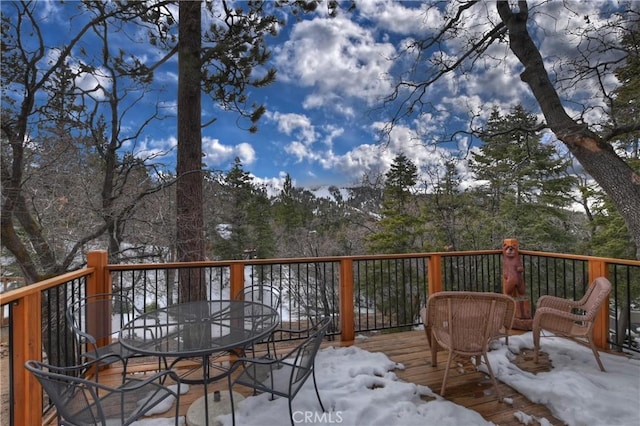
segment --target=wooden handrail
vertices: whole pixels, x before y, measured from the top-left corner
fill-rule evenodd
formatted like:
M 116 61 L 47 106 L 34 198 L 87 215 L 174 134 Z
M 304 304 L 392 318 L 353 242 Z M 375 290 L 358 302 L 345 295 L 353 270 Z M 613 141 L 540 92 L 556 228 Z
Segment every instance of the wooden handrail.
M 0 294 L 0 306 L 2 306 L 18 302 L 22 299 L 34 293 L 40 293 L 45 290 L 58 286 L 61 284 L 80 278 L 89 276 L 95 272 L 95 268 L 89 266 L 86 268 L 70 272 L 35 283 L 11 290 Z
M 11 385 L 13 389 L 13 419 L 15 425 L 36 426 L 42 426 L 42 410 L 33 408 L 42 406 L 42 392 L 40 384 L 24 367 L 25 362 L 29 360 L 42 360 L 42 292 L 70 281 L 85 277 L 92 283 L 93 291 L 98 292 L 103 291 L 106 285 L 110 285 L 110 277 L 106 260 L 106 251 L 89 253 L 87 268 L 71 272 L 4 293 L 0 294 L 0 306 L 11 305 L 12 327 L 11 333 L 12 339 L 12 369 L 13 379 Z

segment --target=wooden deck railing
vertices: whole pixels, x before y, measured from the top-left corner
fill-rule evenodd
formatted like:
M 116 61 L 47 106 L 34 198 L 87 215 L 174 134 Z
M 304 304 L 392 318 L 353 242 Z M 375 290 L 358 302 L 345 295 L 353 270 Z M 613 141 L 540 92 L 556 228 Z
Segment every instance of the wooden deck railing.
M 359 274 L 360 268 L 366 269 L 371 263 L 413 259 L 424 263 L 420 269 L 429 294 L 445 290 L 470 289 L 476 291 L 500 291 L 501 285 L 499 269 L 500 251 L 453 252 L 366 256 L 332 257 L 300 259 L 254 259 L 243 261 L 202 262 L 143 265 L 109 265 L 106 251 L 95 251 L 88 254 L 86 268 L 1 294 L 0 309 L 8 306 L 10 311 L 11 403 L 11 425 L 42 426 L 42 412 L 34 407 L 42 407 L 42 393 L 39 385 L 23 366 L 28 359 L 41 359 L 43 354 L 43 293 L 79 279 L 86 295 L 111 291 L 113 276 L 121 271 L 142 270 L 167 270 L 171 268 L 224 268 L 228 273 L 229 294 L 237 294 L 248 279 L 245 275 L 246 268 L 259 266 L 330 263 L 338 265 L 337 282 L 339 300 L 335 307 L 339 325 L 337 333 L 342 341 L 354 341 L 356 331 L 364 330 L 355 311 L 357 287 L 366 284 L 366 274 Z M 615 301 L 628 311 L 632 293 L 640 287 L 640 261 L 600 258 L 537 252 L 521 250 L 527 268 L 542 268 L 542 262 L 552 262 L 552 267 L 544 265 L 544 272 L 530 270 L 527 275 L 532 301 L 541 295 L 563 293 L 560 283 L 573 278 L 573 293 L 583 282 L 589 283 L 599 276 L 605 276 L 613 280 Z M 597 323 L 595 341 L 600 348 L 608 348 L 610 343 L 609 310 L 603 309 Z M 490 259 L 487 265 L 478 266 L 479 261 Z M 421 304 L 428 294 L 418 294 Z M 413 269 L 410 275 L 417 275 Z

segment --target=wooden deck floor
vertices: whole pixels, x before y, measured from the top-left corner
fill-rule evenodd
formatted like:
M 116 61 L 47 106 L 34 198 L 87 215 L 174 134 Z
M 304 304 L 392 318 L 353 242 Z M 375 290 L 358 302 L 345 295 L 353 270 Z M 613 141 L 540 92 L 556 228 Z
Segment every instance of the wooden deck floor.
M 446 399 L 457 404 L 476 411 L 487 420 L 497 425 L 523 425 L 513 414 L 520 411 L 539 418 L 544 417 L 553 425 L 565 425 L 553 416 L 546 406 L 533 403 L 507 385 L 498 381 L 499 388 L 505 398 L 512 399 L 511 403 L 499 402 L 494 394 L 493 385 L 486 375 L 466 367 L 463 375 L 451 368 L 447 385 Z M 436 393 L 440 392 L 446 364 L 447 352 L 438 352 L 438 367 L 432 367 L 427 342 L 423 331 L 405 332 L 375 336 L 363 341 L 354 342 L 358 347 L 373 352 L 384 352 L 391 360 L 404 364 L 405 370 L 395 370 L 396 376 L 405 381 L 427 386 Z M 542 356 L 538 364 L 533 363 L 532 354 L 522 353 L 515 361 L 521 369 L 534 373 L 549 370 L 548 358 Z
M 467 369 L 463 375 L 452 369 L 448 382 L 446 399 L 477 412 L 487 420 L 497 425 L 523 425 L 515 416 L 515 412 L 523 412 L 529 415 L 545 419 L 553 425 L 563 425 L 563 422 L 555 418 L 545 406 L 533 403 L 505 384 L 498 382 L 503 396 L 512 402 L 499 402 L 495 396 L 491 382 L 483 373 Z M 393 361 L 403 364 L 406 369 L 394 371 L 399 378 L 405 381 L 427 386 L 435 392 L 440 393 L 447 353 L 442 351 L 438 355 L 438 367 L 432 367 L 427 342 L 423 331 L 404 332 L 374 335 L 366 339 L 353 341 L 354 345 L 371 352 L 383 352 Z M 547 358 L 542 357 L 539 364 L 533 363 L 532 354 L 521 353 L 516 361 L 519 367 L 530 372 L 548 371 L 549 365 Z M 191 385 L 188 393 L 180 397 L 180 415 L 185 416 L 189 406 L 204 393 L 201 385 Z M 156 364 L 131 361 L 128 370 L 142 372 L 152 368 Z M 110 369 L 100 374 L 101 381 L 120 380 L 119 369 Z M 209 392 L 218 389 L 226 391 L 226 380 L 209 385 Z M 338 341 L 324 341 L 323 347 L 349 345 Z M 186 369 L 188 365 L 182 364 L 179 368 Z M 56 425 L 53 420 L 46 425 Z

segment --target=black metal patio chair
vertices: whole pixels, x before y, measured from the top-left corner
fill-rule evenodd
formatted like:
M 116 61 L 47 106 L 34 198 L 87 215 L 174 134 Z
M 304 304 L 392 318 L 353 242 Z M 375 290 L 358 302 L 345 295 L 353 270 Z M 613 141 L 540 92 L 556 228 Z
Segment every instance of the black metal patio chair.
M 59 425 L 129 425 L 163 403 L 169 398 L 175 398 L 175 424 L 178 425 L 180 390 L 180 382 L 176 381 L 176 391 L 164 385 L 167 378 L 178 379 L 172 370 L 159 372 L 146 378 L 126 377 L 121 385 L 114 387 L 99 383 L 95 379 L 94 371 L 103 360 L 99 358 L 81 365 L 69 367 L 55 367 L 39 361 L 30 360 L 25 363 L 25 368 L 35 376 L 56 408 Z
M 281 291 L 276 287 L 269 285 L 254 284 L 243 288 L 236 296 L 236 299 L 239 299 L 261 303 L 270 306 L 276 310 L 279 309 L 281 302 Z
M 270 285 L 254 284 L 255 285 L 246 286 L 236 294 L 236 299 L 255 302 L 269 306 L 278 312 L 281 304 L 281 291 L 276 287 Z M 236 355 L 245 356 L 248 349 L 251 353 L 250 356 L 255 357 L 255 345 L 260 344 L 265 344 L 267 352 L 274 350 L 273 333 L 265 339 L 257 342 L 253 342 L 249 348 L 243 348 L 235 353 Z
M 232 364 L 228 378 L 233 423 L 235 426 L 235 412 L 233 394 L 233 387 L 237 384 L 251 388 L 258 392 L 270 393 L 272 397 L 279 396 L 287 398 L 288 402 L 291 424 L 294 425 L 292 401 L 309 377 L 312 377 L 315 390 L 321 409 L 325 411 L 318 389 L 315 374 L 315 359 L 322 341 L 331 321 L 331 317 L 326 317 L 314 326 L 303 330 L 287 330 L 287 332 L 308 333 L 308 337 L 301 341 L 298 345 L 282 356 L 275 356 L 275 353 L 270 352 L 265 356 L 257 358 L 239 358 Z
M 118 362 L 123 363 L 123 376 L 126 375 L 127 365 L 130 358 L 144 356 L 123 347 L 118 340 L 119 327 L 113 327 L 112 320 L 113 315 L 116 314 L 120 316 L 119 326 L 121 327 L 144 313 L 136 307 L 132 299 L 119 293 L 103 293 L 82 298 L 69 306 L 66 312 L 68 322 L 76 338 L 80 361 L 101 359 L 102 364 L 112 364 Z M 144 329 L 151 334 L 156 333 L 160 330 L 153 323 Z M 166 369 L 167 365 L 166 360 L 158 359 L 160 371 L 162 361 Z M 97 321 L 107 317 L 109 321 Z

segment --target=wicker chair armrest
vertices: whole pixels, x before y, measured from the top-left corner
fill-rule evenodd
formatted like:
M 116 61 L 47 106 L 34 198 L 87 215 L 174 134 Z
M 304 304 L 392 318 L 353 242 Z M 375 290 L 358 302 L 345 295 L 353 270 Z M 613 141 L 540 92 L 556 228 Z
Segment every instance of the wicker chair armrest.
M 548 307 L 544 307 L 536 310 L 536 316 L 551 315 L 560 318 L 572 321 L 583 321 L 588 320 L 587 315 L 577 314 L 573 313 Z
M 590 320 L 585 315 L 581 315 L 546 307 L 547 308 L 539 308 L 536 312 L 534 317 L 533 326 L 533 330 L 545 329 L 568 334 L 576 322 L 587 322 Z
M 571 300 L 549 295 L 544 295 L 539 298 L 537 302 L 537 310 L 541 308 L 551 308 L 557 310 L 569 312 L 576 307 L 580 306 L 579 302 Z

